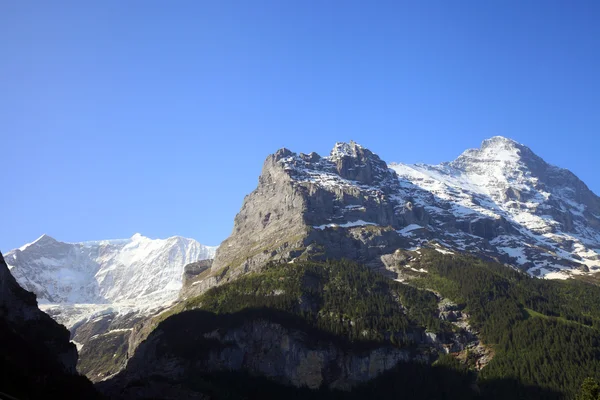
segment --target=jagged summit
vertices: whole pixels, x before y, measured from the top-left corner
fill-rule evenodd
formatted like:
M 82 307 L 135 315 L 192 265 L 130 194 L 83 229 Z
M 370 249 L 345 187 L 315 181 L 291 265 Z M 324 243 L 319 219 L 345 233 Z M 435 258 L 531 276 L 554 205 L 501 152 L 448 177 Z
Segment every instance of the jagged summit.
M 388 168 L 387 164 L 371 151 L 350 140 L 350 143 L 337 142 L 328 157 L 322 157 L 316 153 L 304 154 L 296 154 L 285 148 L 279 150 L 273 155 L 268 157 L 265 166 L 268 171 L 263 170 L 263 175 L 269 175 L 272 167 L 281 166 L 296 182 L 311 182 L 323 186 L 328 186 L 332 184 L 347 185 L 360 184 L 375 187 L 386 192 L 395 185 L 397 180 L 394 173 Z
M 376 266 L 381 265 L 380 257 L 400 247 L 415 248 L 434 241 L 452 249 L 471 252 L 508 263 L 537 275 L 547 275 L 563 270 L 593 270 L 600 267 L 600 256 L 595 249 L 600 249 L 600 199 L 573 175 L 548 164 L 524 145 L 505 137 L 497 136 L 484 140 L 479 149 L 467 150 L 453 162 L 434 165 L 387 164 L 374 153 L 353 141 L 336 143 L 329 156 L 323 157 L 315 153 L 304 154 L 282 149 L 267 158 L 257 189 L 246 198 L 241 211 L 236 217 L 234 230 L 217 254 L 209 275 L 213 285 L 219 281 L 218 272 L 228 267 L 227 279 L 258 267 L 268 260 L 292 260 L 297 257 L 314 257 L 316 253 L 330 258 L 347 257 Z
M 268 260 L 292 260 L 298 257 L 342 258 L 361 259 L 370 263 L 390 244 L 395 243 L 399 247 L 402 240 L 394 231 L 410 223 L 420 221 L 425 217 L 420 208 L 407 206 L 405 201 L 395 196 L 400 188 L 398 177 L 379 156 L 354 142 L 346 143 L 336 143 L 330 155 L 323 157 L 315 153 L 298 154 L 284 148 L 267 157 L 256 189 L 245 198 L 242 208 L 236 217 L 232 234 L 218 249 L 210 273 L 202 276 L 206 284 L 196 286 L 195 290 L 200 291 L 225 279 L 232 279 L 236 276 L 262 266 Z M 369 229 L 369 235 L 362 237 L 352 237 L 337 229 L 362 229 Z M 229 271 L 225 276 L 218 275 L 225 270 Z M 375 261 L 378 267 L 383 265 Z
M 361 145 L 357 143 L 352 140 L 349 142 L 336 142 L 333 148 L 330 153 L 331 159 L 335 159 L 343 157 L 357 157 L 359 154 L 364 153 L 364 149 Z
M 42 245 L 45 243 L 51 243 L 56 242 L 56 240 L 50 236 L 44 233 L 42 235 L 32 242 L 26 244 L 20 247 L 19 250 L 23 251 L 27 248 L 31 246 L 38 245 Z

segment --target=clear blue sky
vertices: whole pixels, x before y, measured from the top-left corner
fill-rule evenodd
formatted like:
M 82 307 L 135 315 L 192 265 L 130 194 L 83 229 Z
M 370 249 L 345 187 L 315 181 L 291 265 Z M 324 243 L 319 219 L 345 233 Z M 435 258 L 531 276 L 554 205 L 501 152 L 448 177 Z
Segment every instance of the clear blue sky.
M 228 236 L 245 194 L 254 189 L 265 156 L 281 147 L 304 152 L 328 153 L 336 141 L 356 140 L 389 161 L 437 163 L 451 159 L 490 136 L 503 134 L 527 145 L 551 163 L 571 169 L 599 194 L 600 109 L 600 2 L 539 0 L 523 1 L 242 1 L 26 1 L 0 2 L 0 77 L 1 211 L 0 249 L 7 251 L 46 233 L 65 241 L 128 237 L 137 231 L 150 237 L 187 236 L 206 244 L 217 244 Z

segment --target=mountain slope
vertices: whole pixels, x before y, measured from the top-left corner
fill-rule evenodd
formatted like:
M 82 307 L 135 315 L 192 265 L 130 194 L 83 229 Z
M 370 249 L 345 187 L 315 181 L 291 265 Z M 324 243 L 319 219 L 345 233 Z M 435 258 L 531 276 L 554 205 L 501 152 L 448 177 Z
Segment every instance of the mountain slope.
M 329 157 L 322 157 L 316 154 L 296 154 L 286 149 L 282 149 L 267 157 L 256 189 L 245 198 L 241 210 L 235 218 L 233 231 L 230 237 L 224 241 L 217 251 L 211 269 L 189 282 L 182 295 L 187 296 L 201 293 L 210 287 L 233 279 L 250 271 L 259 269 L 269 260 L 283 260 L 288 261 L 306 259 L 318 260 L 347 258 L 367 263 L 374 268 L 385 269 L 379 257 L 396 249 L 408 245 L 408 241 L 395 231 L 411 223 L 426 223 L 427 215 L 419 207 L 409 208 L 396 196 L 400 188 L 396 175 L 377 155 L 355 143 L 337 143 Z
M 178 398 L 206 395 L 211 398 L 247 398 L 254 379 L 264 378 L 260 384 L 265 393 L 273 389 L 283 391 L 273 382 L 298 388 L 311 388 L 313 392 L 286 389 L 300 398 L 343 398 L 510 399 L 572 399 L 586 376 L 597 376 L 600 372 L 598 332 L 600 328 L 600 287 L 575 280 L 565 281 L 541 280 L 498 263 L 485 261 L 469 255 L 443 254 L 433 248 L 398 252 L 393 268 L 401 283 L 385 278 L 370 268 L 346 261 L 274 263 L 190 299 L 156 318 L 157 327 L 138 348 L 124 371 L 97 386 L 115 399 L 153 398 L 164 392 Z M 431 376 L 432 367 L 450 365 L 457 374 Z M 411 375 L 411 370 L 420 372 L 420 379 Z M 457 387 L 444 387 L 448 382 L 454 382 Z M 327 391 L 350 388 L 351 392 Z
M 216 248 L 202 245 L 194 240 L 180 237 L 153 240 L 136 233 L 129 239 L 76 243 L 68 243 L 60 242 L 47 235 L 42 236 L 32 243 L 7 253 L 6 258 L 12 273 L 22 286 L 34 292 L 42 303 L 95 304 L 126 303 L 140 306 L 164 304 L 175 299 L 182 284 L 183 267 L 192 262 L 213 257 Z
M 153 240 L 137 234 L 128 239 L 75 243 L 64 243 L 45 235 L 30 243 L 8 253 L 6 257 L 12 273 L 19 283 L 36 294 L 42 303 L 40 307 L 57 321 L 70 328 L 73 341 L 78 345 L 80 352 L 78 370 L 96 381 L 119 371 L 126 362 L 130 335 L 135 324 L 168 306 L 177 298 L 182 285 L 184 265 L 213 257 L 215 247 L 204 246 L 193 240 L 180 237 Z
M 389 166 L 374 153 L 356 143 L 337 143 L 327 158 L 312 154 L 296 154 L 284 148 L 267 157 L 256 189 L 245 198 L 231 235 L 218 250 L 213 265 L 185 284 L 182 297 L 199 294 L 211 287 L 234 279 L 248 272 L 258 270 L 268 261 L 318 260 L 348 258 L 365 264 L 384 273 L 390 269 L 390 258 L 396 250 L 430 246 L 474 253 L 484 258 L 497 260 L 526 271 L 533 275 L 564 279 L 575 274 L 593 272 L 600 267 L 600 199 L 571 172 L 548 164 L 526 147 L 502 136 L 483 141 L 480 149 L 467 150 L 455 161 L 435 166 L 395 164 Z
M 600 268 L 600 199 L 588 187 L 569 171 L 548 164 L 526 147 L 514 141 L 501 137 L 494 137 L 483 142 L 480 149 L 467 150 L 453 162 L 436 165 L 418 165 L 392 164 L 391 168 L 398 173 L 402 187 L 400 196 L 425 209 L 432 218 L 427 230 L 451 248 L 504 256 L 504 260 L 535 275 L 554 277 L 567 277 L 552 271 L 575 269 L 586 270 Z
M 74 345 L 69 342 L 69 332 L 38 309 L 34 295 L 20 287 L 10 273 L 2 255 L 0 253 L 0 355 L 0 367 L 2 371 L 0 375 L 0 398 L 7 398 L 5 394 L 23 399 L 49 398 L 78 399 L 86 398 L 91 399 L 100 398 L 88 380 L 76 374 L 77 351 Z

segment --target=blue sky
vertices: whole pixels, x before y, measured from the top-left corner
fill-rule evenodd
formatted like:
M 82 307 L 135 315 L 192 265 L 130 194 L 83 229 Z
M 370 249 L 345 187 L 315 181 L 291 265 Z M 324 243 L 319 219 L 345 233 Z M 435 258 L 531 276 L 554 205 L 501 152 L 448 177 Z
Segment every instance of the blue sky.
M 296 151 L 328 153 L 336 141 L 356 140 L 389 161 L 436 163 L 453 159 L 461 152 L 496 134 L 524 143 L 549 162 L 570 169 L 600 194 L 598 150 L 600 146 L 600 2 L 522 1 L 196 1 L 108 0 L 92 2 L 0 2 L 0 130 L 2 149 L 0 176 L 2 182 L 0 247 L 4 252 L 47 233 L 64 242 L 126 237 L 138 232 L 150 237 L 187 236 L 206 244 L 217 244 L 228 236 L 244 196 L 255 188 L 264 158 L 282 146 Z

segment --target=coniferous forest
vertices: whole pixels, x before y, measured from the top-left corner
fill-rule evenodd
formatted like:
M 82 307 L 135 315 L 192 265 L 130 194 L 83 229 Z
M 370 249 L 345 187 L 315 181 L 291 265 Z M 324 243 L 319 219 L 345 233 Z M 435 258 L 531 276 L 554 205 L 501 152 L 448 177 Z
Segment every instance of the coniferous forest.
M 203 339 L 189 340 L 190 327 L 205 332 L 215 329 L 227 329 L 253 319 L 266 319 L 306 332 L 308 341 L 332 340 L 342 347 L 357 351 L 384 345 L 416 351 L 422 348 L 422 335 L 427 331 L 442 337 L 459 333 L 459 328 L 440 317 L 438 305 L 441 300 L 450 301 L 468 317 L 471 328 L 494 354 L 491 361 L 478 371 L 469 352 L 445 354 L 442 350 L 435 354 L 433 363 L 401 363 L 375 380 L 358 386 L 351 393 L 327 390 L 299 390 L 254 376 L 237 373 L 220 373 L 195 377 L 188 385 L 218 398 L 251 398 L 252 389 L 271 385 L 273 395 L 294 398 L 359 398 L 377 394 L 384 398 L 415 398 L 566 399 L 583 398 L 581 393 L 595 393 L 591 382 L 600 375 L 600 287 L 576 280 L 560 281 L 539 280 L 500 264 L 465 255 L 446 255 L 423 249 L 419 258 L 411 261 L 412 268 L 406 271 L 404 283 L 396 282 L 364 266 L 349 261 L 303 262 L 291 264 L 270 264 L 259 273 L 252 273 L 189 300 L 159 318 L 158 330 L 164 333 L 164 351 L 192 358 L 200 357 L 215 344 Z

